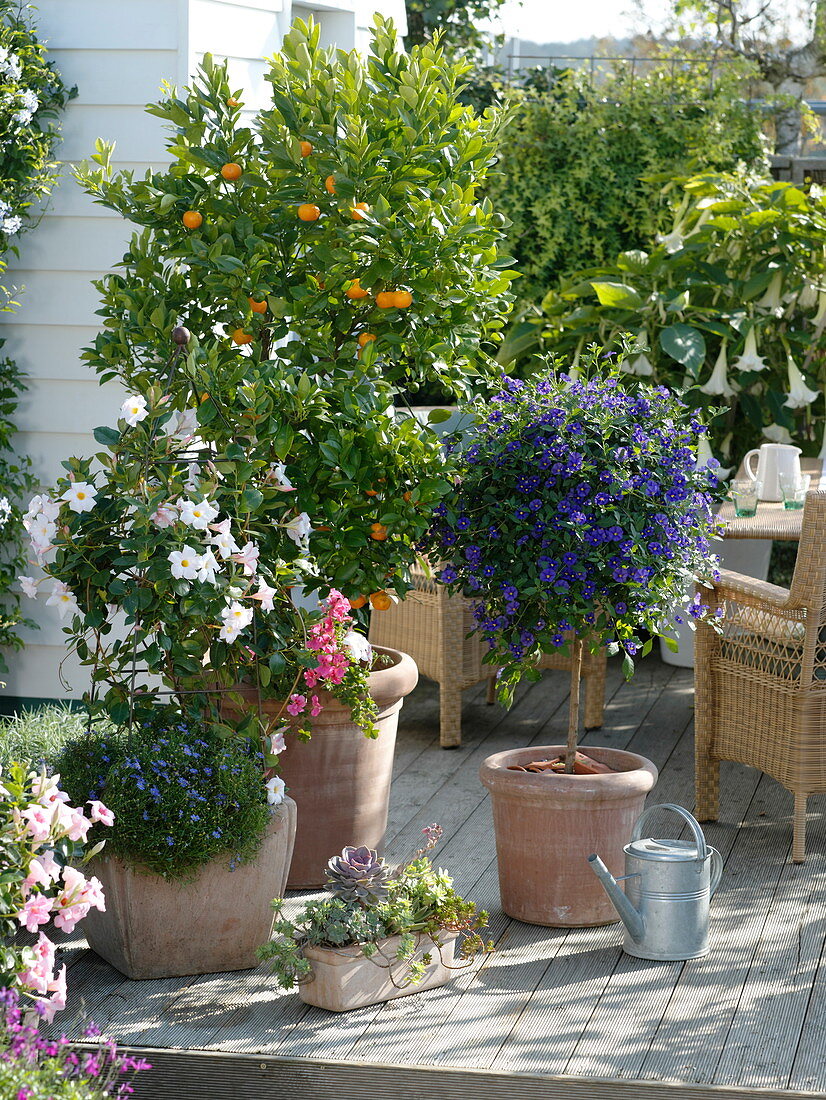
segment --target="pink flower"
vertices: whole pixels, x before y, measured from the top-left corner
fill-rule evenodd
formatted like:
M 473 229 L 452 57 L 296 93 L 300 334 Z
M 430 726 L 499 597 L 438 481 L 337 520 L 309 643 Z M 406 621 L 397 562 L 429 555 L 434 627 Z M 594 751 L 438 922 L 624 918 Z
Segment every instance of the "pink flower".
M 53 812 L 40 805 L 31 805 L 21 812 L 21 816 L 26 820 L 26 829 L 34 841 L 39 844 L 44 843 L 49 837 L 51 833 Z
M 290 698 L 286 709 L 291 715 L 296 716 L 302 713 L 305 709 L 307 704 L 307 700 L 305 696 L 298 694 L 293 694 Z
M 33 957 L 30 965 L 20 973 L 20 980 L 24 986 L 41 994 L 47 994 L 49 985 L 54 979 L 55 945 L 41 930 L 37 944 L 28 949 Z
M 243 547 L 239 553 L 232 555 L 232 560 L 242 565 L 244 570 L 245 575 L 254 576 L 258 567 L 259 548 L 254 542 L 248 541 Z
M 115 816 L 113 812 L 106 807 L 102 802 L 92 799 L 89 803 L 90 808 L 89 815 L 93 823 L 100 823 L 106 826 L 112 826 L 115 820 Z
M 43 806 L 50 807 L 56 802 L 69 803 L 69 796 L 59 788 L 60 775 L 47 776 L 30 773 L 32 777 L 32 791 L 34 799 Z
M 61 823 L 69 839 L 76 842 L 85 842 L 88 832 L 92 825 L 92 821 L 87 818 L 80 810 L 74 809 L 65 817 L 61 814 Z
M 159 529 L 165 529 L 174 525 L 178 519 L 178 512 L 177 507 L 170 503 L 160 505 L 151 515 L 149 520 Z
M 311 696 L 311 707 L 310 712 L 312 717 L 316 717 L 323 711 L 323 707 L 316 695 Z
M 316 686 L 318 678 L 315 670 L 309 668 L 304 670 L 303 676 L 307 687 L 312 688 Z
M 26 927 L 28 931 L 33 933 L 37 931 L 39 925 L 48 923 L 51 917 L 51 899 L 39 894 L 33 894 L 25 900 L 23 907 L 16 915 L 20 924 Z
M 272 611 L 274 607 L 274 598 L 277 594 L 277 590 L 266 583 L 263 579 L 259 578 L 259 586 L 258 591 L 252 594 L 250 598 L 261 601 L 261 607 L 262 611 Z
M 53 879 L 52 875 L 45 865 L 45 859 L 40 859 L 36 858 L 31 860 L 28 873 L 26 877 L 23 881 L 23 886 L 30 888 L 37 885 L 47 888 L 51 886 Z M 52 852 L 43 853 L 48 854 L 51 858 L 52 865 L 56 866 Z M 57 875 L 53 876 L 56 880 Z
M 47 1023 L 51 1023 L 56 1012 L 66 1008 L 66 968 L 64 964 L 58 977 L 49 983 L 48 989 L 52 996 L 40 1002 L 43 1007 L 42 1012 L 42 1017 Z
M 286 749 L 285 733 L 287 732 L 288 727 L 285 726 L 280 728 L 274 733 L 270 735 L 270 741 L 269 752 L 273 755 L 277 755 Z
M 327 609 L 332 618 L 337 621 L 345 621 L 350 619 L 350 607 L 348 599 L 339 591 L 335 589 L 331 589 L 330 593 L 324 602 Z

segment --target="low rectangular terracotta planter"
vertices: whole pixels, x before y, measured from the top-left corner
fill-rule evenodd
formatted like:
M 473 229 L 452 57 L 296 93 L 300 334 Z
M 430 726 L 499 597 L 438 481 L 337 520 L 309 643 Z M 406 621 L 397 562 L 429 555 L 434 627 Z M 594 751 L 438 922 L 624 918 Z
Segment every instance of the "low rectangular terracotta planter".
M 251 969 L 257 965 L 256 947 L 270 936 L 274 916 L 270 901 L 283 895 L 295 836 L 296 805 L 287 797 L 274 811 L 258 853 L 252 861 L 229 870 L 231 852 L 204 865 L 191 882 L 171 881 L 155 873 L 130 866 L 118 858 L 101 855 L 90 862 L 88 870 L 102 881 L 107 911 L 92 910 L 82 923 L 90 948 L 130 979 L 158 978 Z
M 393 959 L 400 940 L 397 935 L 380 942 L 380 947 L 385 957 L 366 958 L 358 945 L 334 949 L 310 946 L 304 947 L 304 954 L 313 964 L 314 978 L 298 985 L 299 996 L 304 1002 L 334 1012 L 348 1011 L 443 985 L 457 974 L 462 967 L 453 967 L 457 933 L 444 935 L 442 947 L 438 949 L 428 937 L 423 937 L 416 953 L 417 960 L 429 952 L 433 957 L 421 982 L 403 985 L 409 973 L 407 964 L 400 960 L 394 960 L 392 968 L 394 983 L 387 968 L 387 959 Z

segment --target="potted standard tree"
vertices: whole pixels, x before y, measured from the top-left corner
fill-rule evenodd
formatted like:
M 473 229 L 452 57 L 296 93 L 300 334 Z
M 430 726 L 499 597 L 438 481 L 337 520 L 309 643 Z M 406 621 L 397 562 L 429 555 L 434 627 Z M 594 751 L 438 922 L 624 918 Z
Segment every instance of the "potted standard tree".
M 496 116 L 478 117 L 455 102 L 463 68 L 431 45 L 399 55 L 394 28 L 378 19 L 369 59 L 320 49 L 318 27 L 297 22 L 271 66 L 272 106 L 247 127 L 225 68 L 206 58 L 193 86 L 149 109 L 172 127 L 170 168 L 139 179 L 109 171 L 111 149 L 100 142 L 94 161 L 77 173 L 92 196 L 140 226 L 117 272 L 99 283 L 105 327 L 85 356 L 104 381 L 117 378 L 128 390 L 117 425 L 96 429 L 102 449 L 94 458 L 70 459 L 56 493 L 34 499 L 26 519 L 36 554 L 53 580 L 47 590 L 93 680 L 88 705 L 121 726 L 147 721 L 158 701 L 196 707 L 213 734 L 262 737 L 266 766 L 275 768 L 285 726 L 306 734 L 317 717 L 317 740 L 292 739 L 281 770 L 306 822 L 323 822 L 331 802 L 346 814 L 334 826 L 355 843 L 382 843 L 398 701 L 415 685 L 415 669 L 397 653 L 371 671 L 365 641 L 346 627 L 342 604 L 308 612 L 306 596 L 339 590 L 362 623 L 404 593 L 434 506 L 450 487 L 450 465 L 434 432 L 397 408 L 400 387 L 413 381 L 437 381 L 461 396 L 490 365 L 479 340 L 497 337 L 512 275 L 500 270 L 495 250 L 504 220 L 474 194 L 495 154 Z M 342 735 L 356 756 L 323 751 L 321 725 L 333 710 L 326 688 L 355 720 Z M 325 860 L 342 842 L 339 834 L 311 840 L 296 886 L 323 882 Z M 358 731 L 374 732 L 385 711 L 382 748 Z M 23 589 L 36 596 L 39 581 L 26 576 Z M 332 794 L 328 780 L 355 777 Z M 366 827 L 363 798 L 376 802 Z M 390 675 L 395 696 L 380 685 Z
M 489 647 L 488 660 L 500 666 L 499 694 L 508 703 L 521 676 L 539 677 L 534 667 L 539 653 L 569 648 L 573 655 L 568 745 L 509 750 L 485 760 L 480 775 L 492 796 L 503 909 L 520 920 L 545 925 L 596 925 L 617 919 L 585 862 L 589 851 L 606 852 L 621 875 L 624 845 L 657 773 L 653 763 L 636 754 L 608 748 L 589 748 L 588 758 L 577 752 L 579 673 L 583 645 L 622 652 L 626 674 L 631 675 L 634 655 L 648 653 L 653 642 L 640 640 L 640 631 L 658 635 L 690 579 L 715 570 L 708 543 L 713 530 L 711 505 L 718 481 L 711 469 L 697 469 L 696 444 L 705 431 L 698 419 L 665 389 L 621 388 L 619 371 L 581 381 L 552 369 L 529 383 L 506 378 L 490 405 L 477 405 L 478 436 L 462 455 L 460 479 L 453 494 L 438 507 L 430 544 L 446 563 L 440 578 L 452 588 L 478 597 L 475 620 Z M 699 596 L 687 608 L 688 617 L 704 614 Z M 598 365 L 595 351 L 587 362 L 592 370 Z

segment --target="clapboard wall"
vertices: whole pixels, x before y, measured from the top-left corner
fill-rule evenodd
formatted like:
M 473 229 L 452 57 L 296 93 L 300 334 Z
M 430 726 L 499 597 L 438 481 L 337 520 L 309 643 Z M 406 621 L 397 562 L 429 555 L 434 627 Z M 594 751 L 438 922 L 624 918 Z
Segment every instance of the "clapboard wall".
M 114 423 L 123 395 L 114 383 L 101 388 L 79 355 L 97 332 L 98 295 L 91 283 L 118 262 L 132 228 L 118 216 L 92 203 L 71 178 L 71 165 L 91 155 L 97 136 L 116 142 L 114 166 L 142 171 L 167 163 L 162 122 L 144 113 L 144 104 L 157 98 L 161 81 L 184 85 L 206 51 L 229 61 L 232 85 L 243 89 L 244 103 L 251 113 L 266 103 L 265 58 L 275 53 L 294 16 L 313 16 L 321 25 L 324 44 L 363 48 L 375 9 L 393 18 L 404 31 L 404 0 L 315 0 L 310 4 L 294 4 L 289 0 L 38 0 L 38 31 L 68 85 L 77 84 L 78 94 L 67 109 L 58 156 L 64 171 L 39 227 L 21 240 L 20 259 L 10 263 L 7 280 L 20 289 L 21 308 L 12 315 L 0 315 L 0 334 L 9 353 L 29 377 L 29 389 L 20 406 L 17 451 L 32 457 L 36 476 L 47 486 L 55 479 L 66 456 L 91 454 L 95 446 L 91 433 L 95 425 Z M 6 654 L 11 670 L 0 693 L 0 709 L 10 710 L 20 699 L 79 698 L 86 685 L 86 675 L 67 653 L 57 616 L 42 597 L 24 607 L 41 629 L 26 633 L 26 648 L 19 654 Z M 57 673 L 62 660 L 65 684 Z

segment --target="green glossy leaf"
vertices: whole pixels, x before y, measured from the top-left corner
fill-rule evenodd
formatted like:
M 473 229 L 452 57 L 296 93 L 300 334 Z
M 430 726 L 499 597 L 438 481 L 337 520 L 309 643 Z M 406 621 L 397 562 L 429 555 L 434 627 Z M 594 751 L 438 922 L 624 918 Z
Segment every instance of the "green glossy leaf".
M 706 356 L 706 347 L 705 340 L 701 332 L 689 325 L 681 323 L 677 323 L 662 330 L 659 335 L 660 345 L 665 353 L 687 368 L 695 377 Z
M 638 309 L 643 305 L 643 300 L 636 290 L 624 283 L 608 282 L 592 282 L 591 284 L 601 304 L 608 307 Z

